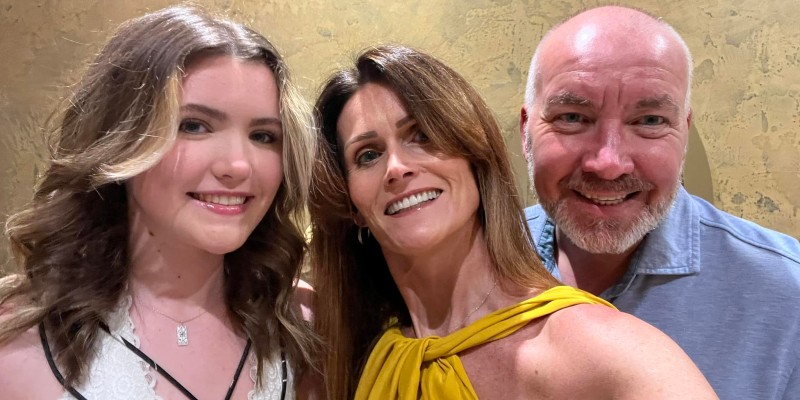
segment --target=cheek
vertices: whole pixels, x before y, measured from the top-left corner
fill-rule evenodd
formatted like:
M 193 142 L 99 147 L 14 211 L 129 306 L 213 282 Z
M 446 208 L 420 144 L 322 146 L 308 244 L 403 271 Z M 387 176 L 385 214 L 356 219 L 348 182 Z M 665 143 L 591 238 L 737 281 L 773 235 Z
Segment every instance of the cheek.
M 179 185 L 195 176 L 197 171 L 203 169 L 203 159 L 197 156 L 199 152 L 192 149 L 198 146 L 192 146 L 184 141 L 179 139 L 172 148 L 164 156 L 160 161 L 145 173 L 148 181 L 160 184 L 163 191 L 163 189 Z
M 142 173 L 132 178 L 129 189 L 134 198 L 139 202 L 146 202 L 151 199 L 167 198 L 168 188 L 172 188 L 177 185 L 176 178 L 185 175 L 181 169 L 182 164 L 181 157 L 183 153 L 173 148 L 154 166 Z
M 132 211 L 140 212 L 150 217 L 165 218 L 165 215 L 175 211 L 175 202 L 171 197 L 174 192 L 164 189 L 171 186 L 172 182 L 166 178 L 164 174 L 158 173 L 157 166 L 137 176 L 130 180 L 128 186 L 129 206 Z
M 375 170 L 368 169 L 364 170 L 352 170 L 347 178 L 347 185 L 350 197 L 350 200 L 360 213 L 368 215 L 372 213 L 372 207 L 377 205 L 383 187 L 382 176 Z
M 637 172 L 640 177 L 656 186 L 657 192 L 662 194 L 671 191 L 679 181 L 681 173 L 681 158 L 668 157 L 663 154 L 659 155 L 653 154 L 648 157 L 643 157 L 637 165 Z
M 348 191 L 350 195 L 350 199 L 354 206 L 363 214 L 367 209 L 367 197 L 365 189 L 370 186 L 363 184 L 364 178 L 357 173 L 351 173 L 347 179 Z
M 453 175 L 458 176 L 458 181 L 457 185 L 463 189 L 463 193 L 465 204 L 468 208 L 477 210 L 480 203 L 480 190 L 479 190 L 477 178 L 473 172 L 468 161 L 464 160 L 458 160 L 453 169 L 454 172 L 449 172 Z
M 165 207 L 174 203 L 175 199 L 182 200 L 185 193 L 195 190 L 202 181 L 208 167 L 209 159 L 209 149 L 201 147 L 198 142 L 191 142 L 178 139 L 173 146 L 158 163 L 141 174 L 131 179 L 130 193 L 137 201 L 160 204 Z
M 283 175 L 283 166 L 281 153 L 271 153 L 261 157 L 259 162 L 254 166 L 254 170 L 257 171 L 262 190 L 272 193 L 277 191 L 284 178 Z
M 535 183 L 538 186 L 542 185 L 555 184 L 564 177 L 569 175 L 577 168 L 579 168 L 581 156 L 581 143 L 576 143 L 566 144 L 561 141 L 553 139 L 548 140 L 534 141 L 534 145 L 532 153 Z
M 650 181 L 657 186 L 663 191 L 665 186 L 671 188 L 680 177 L 683 161 L 684 148 L 681 143 L 663 143 L 656 145 L 649 141 L 646 150 L 641 151 L 635 162 L 637 171 L 641 176 Z

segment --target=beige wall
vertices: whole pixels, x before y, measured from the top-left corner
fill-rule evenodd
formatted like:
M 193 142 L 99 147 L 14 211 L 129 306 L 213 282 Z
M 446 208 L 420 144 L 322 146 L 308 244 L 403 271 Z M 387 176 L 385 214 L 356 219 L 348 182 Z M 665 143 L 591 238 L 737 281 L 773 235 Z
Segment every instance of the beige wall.
M 800 26 L 797 22 L 800 12 L 795 1 L 731 0 L 726 2 L 713 0 L 644 0 L 628 3 L 648 10 L 674 25 L 685 38 L 695 57 L 694 120 L 686 178 L 689 190 L 704 195 L 722 209 L 798 237 L 800 233 Z M 602 1 L 430 0 L 391 2 L 380 0 L 241 0 L 201 2 L 249 23 L 272 39 L 287 57 L 303 90 L 311 99 L 323 77 L 363 47 L 380 42 L 399 42 L 412 45 L 438 56 L 459 71 L 481 91 L 502 122 L 520 185 L 527 193 L 526 175 L 520 152 L 517 124 L 530 55 L 544 32 L 556 22 L 584 7 L 607 3 Z M 0 222 L 30 198 L 33 182 L 45 158 L 38 127 L 109 34 L 123 20 L 174 2 L 162 0 L 120 1 L 64 0 L 0 0 L 0 190 Z M 5 245 L 0 251 L 0 267 L 8 261 Z

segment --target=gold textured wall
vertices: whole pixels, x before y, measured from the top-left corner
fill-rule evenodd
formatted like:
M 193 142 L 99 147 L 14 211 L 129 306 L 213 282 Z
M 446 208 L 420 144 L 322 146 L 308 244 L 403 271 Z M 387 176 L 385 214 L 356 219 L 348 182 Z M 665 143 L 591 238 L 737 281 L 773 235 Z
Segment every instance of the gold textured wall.
M 650 11 L 674 25 L 685 38 L 694 54 L 695 80 L 693 90 L 694 124 L 686 173 L 686 185 L 725 210 L 797 237 L 800 233 L 800 28 L 797 0 L 772 1 L 754 0 L 707 1 L 683 0 L 644 0 L 627 3 Z M 428 51 L 453 66 L 478 88 L 501 120 L 521 187 L 527 193 L 528 187 L 517 127 L 529 59 L 540 37 L 556 22 L 584 8 L 607 3 L 590 1 L 456 0 L 423 0 L 388 2 L 381 0 L 240 0 L 199 2 L 250 24 L 274 41 L 292 66 L 296 79 L 310 100 L 322 79 L 363 47 L 380 42 L 400 42 Z M 160 0 L 143 0 L 135 2 L 86 0 L 0 0 L 0 222 L 30 199 L 34 179 L 45 158 L 39 127 L 94 53 L 120 21 L 176 2 Z M 9 262 L 5 242 L 0 250 L 0 269 Z

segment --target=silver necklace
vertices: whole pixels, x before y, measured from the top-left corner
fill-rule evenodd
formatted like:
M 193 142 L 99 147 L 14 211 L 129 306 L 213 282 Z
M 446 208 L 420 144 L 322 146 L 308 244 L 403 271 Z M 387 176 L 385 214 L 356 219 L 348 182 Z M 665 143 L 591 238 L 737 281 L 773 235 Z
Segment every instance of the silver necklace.
M 177 342 L 178 346 L 188 346 L 189 342 L 188 337 L 188 330 L 185 324 L 194 320 L 207 313 L 209 310 L 204 310 L 200 313 L 190 318 L 182 320 L 177 319 L 170 316 L 162 312 L 151 306 L 147 307 L 152 310 L 152 311 L 179 324 L 176 329 L 177 337 Z
M 468 313 L 464 319 L 462 320 L 460 325 L 458 329 L 461 329 L 465 327 L 468 320 L 473 314 L 485 304 L 488 299 L 488 298 L 497 286 L 497 280 L 496 278 L 492 287 L 486 294 L 481 303 Z

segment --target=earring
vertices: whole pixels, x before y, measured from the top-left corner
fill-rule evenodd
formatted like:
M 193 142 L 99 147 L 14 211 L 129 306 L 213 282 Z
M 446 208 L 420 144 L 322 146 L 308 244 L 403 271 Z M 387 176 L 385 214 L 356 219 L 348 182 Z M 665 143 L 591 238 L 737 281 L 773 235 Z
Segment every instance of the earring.
M 363 235 L 368 239 L 370 235 L 370 232 L 368 228 L 366 227 L 359 227 L 357 231 L 357 239 L 359 243 L 359 244 L 364 245 L 362 237 L 362 229 L 366 231 L 367 232 Z

